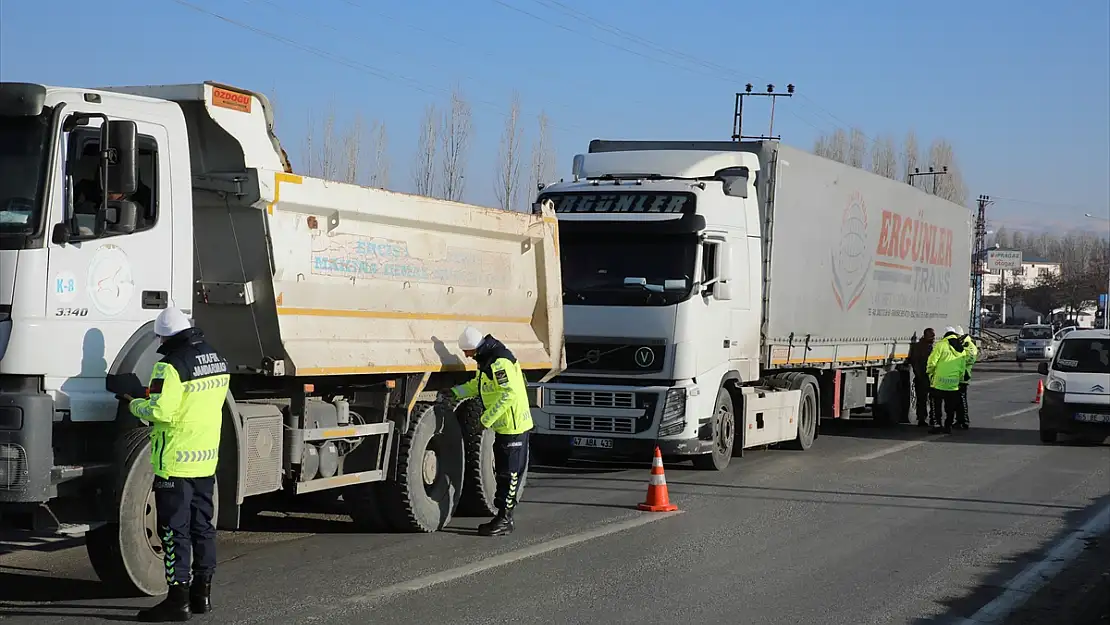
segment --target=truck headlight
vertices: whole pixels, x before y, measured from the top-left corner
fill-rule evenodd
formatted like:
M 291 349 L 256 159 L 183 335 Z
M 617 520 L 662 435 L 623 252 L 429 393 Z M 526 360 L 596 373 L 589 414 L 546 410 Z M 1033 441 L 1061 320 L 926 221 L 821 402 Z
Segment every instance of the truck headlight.
M 667 436 L 679 433 L 685 429 L 686 399 L 686 388 L 671 388 L 666 392 L 660 424 L 659 436 Z

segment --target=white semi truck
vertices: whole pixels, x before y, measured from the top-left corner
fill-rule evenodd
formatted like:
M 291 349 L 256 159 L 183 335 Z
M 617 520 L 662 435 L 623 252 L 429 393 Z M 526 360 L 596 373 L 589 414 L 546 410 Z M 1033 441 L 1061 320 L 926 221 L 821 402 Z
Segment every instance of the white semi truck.
M 140 393 L 158 357 L 152 319 L 168 305 L 186 309 L 234 371 L 225 409 L 217 477 L 218 527 L 238 528 L 245 499 L 272 493 L 340 492 L 356 522 L 382 530 L 432 532 L 457 514 L 492 514 L 492 436 L 475 421 L 481 409 L 470 400 L 453 409 L 436 394 L 474 373 L 455 343 L 464 326 L 476 325 L 507 343 L 533 382 L 563 368 L 561 295 L 556 218 L 548 210 L 534 216 L 296 176 L 274 134 L 271 108 L 263 95 L 218 84 L 83 89 L 0 82 L 0 520 L 6 525 L 84 532 L 89 556 L 101 579 L 141 593 L 158 594 L 165 586 L 152 502 L 149 429 L 115 399 L 115 393 Z
M 571 456 L 648 458 L 656 444 L 666 456 L 691 458 L 698 467 L 720 470 L 745 449 L 779 443 L 803 450 L 813 445 L 821 419 L 865 416 L 898 422 L 909 409 L 909 376 L 900 365 L 922 330 L 966 323 L 970 267 L 970 211 L 896 181 L 770 141 L 726 142 L 594 141 L 575 161 L 574 180 L 544 187 L 534 208 L 559 214 L 567 361 L 567 371 L 542 384 L 532 449 L 547 462 L 560 462 Z

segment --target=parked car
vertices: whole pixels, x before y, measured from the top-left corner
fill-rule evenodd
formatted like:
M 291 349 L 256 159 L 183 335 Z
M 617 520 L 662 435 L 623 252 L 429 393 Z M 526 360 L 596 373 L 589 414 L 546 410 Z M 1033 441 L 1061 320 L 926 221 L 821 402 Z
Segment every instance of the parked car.
M 1058 352 L 1051 362 L 1039 363 L 1038 372 L 1047 377 L 1039 411 L 1040 440 L 1045 443 L 1055 442 L 1059 434 L 1072 434 L 1104 440 L 1110 433 L 1110 330 L 1077 330 L 1067 333 L 1060 343 Z
M 1016 359 L 1019 363 L 1029 359 L 1046 359 L 1051 357 L 1046 354 L 1054 337 L 1054 331 L 1052 326 L 1047 324 L 1026 324 L 1019 331 L 1016 349 Z
M 1068 326 L 1060 329 L 1056 332 L 1048 346 L 1045 349 L 1045 354 L 1044 356 L 1046 360 L 1051 360 L 1057 351 L 1062 340 L 1066 336 L 1071 332 L 1080 328 L 1074 326 Z

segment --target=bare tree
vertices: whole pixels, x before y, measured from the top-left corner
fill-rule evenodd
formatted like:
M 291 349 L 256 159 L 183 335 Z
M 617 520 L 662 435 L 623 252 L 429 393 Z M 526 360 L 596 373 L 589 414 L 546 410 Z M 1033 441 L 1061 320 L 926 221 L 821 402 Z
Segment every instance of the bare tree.
M 368 181 L 369 186 L 385 189 L 389 187 L 390 167 L 390 162 L 388 148 L 388 137 L 385 122 L 378 122 L 372 132 L 373 161 L 370 168 L 370 177 Z
M 324 117 L 321 131 L 318 135 L 314 116 L 310 113 L 306 129 L 306 135 L 303 147 L 304 170 L 310 176 L 333 180 L 338 178 L 340 170 L 340 163 L 344 157 L 341 142 L 337 139 L 335 111 L 332 105 Z
M 828 153 L 827 158 L 842 163 L 846 163 L 848 159 L 849 149 L 849 139 L 847 134 L 842 128 L 837 128 L 830 137 L 828 143 Z
M 457 87 L 451 94 L 450 109 L 443 116 L 442 144 L 441 197 L 455 201 L 461 200 L 464 191 L 466 162 L 472 127 L 471 107 Z
M 520 146 L 522 135 L 520 127 L 520 104 L 519 95 L 514 92 L 501 137 L 497 169 L 497 175 L 494 191 L 500 207 L 506 210 L 515 210 L 518 203 L 521 166 Z
M 867 147 L 868 143 L 866 135 L 858 128 L 852 128 L 850 132 L 846 157 L 846 164 L 858 168 L 863 168 L 867 153 Z
M 361 115 L 357 113 L 344 134 L 343 143 L 345 155 L 343 182 L 357 185 L 361 180 L 361 152 L 365 139 Z
M 872 172 L 878 175 L 891 179 L 897 179 L 898 173 L 898 162 L 897 151 L 894 140 L 888 135 L 884 135 L 877 138 L 872 146 L 870 167 Z
M 919 183 L 916 178 L 911 178 L 910 175 L 918 167 L 920 158 L 920 150 L 915 132 L 911 129 L 907 133 L 902 146 L 902 179 L 916 187 Z
M 555 153 L 549 134 L 549 119 L 545 112 L 541 111 L 537 118 L 537 137 L 532 145 L 532 162 L 530 180 L 529 198 L 534 201 L 538 193 L 538 185 L 551 181 L 551 171 L 555 162 Z
M 421 124 L 417 150 L 413 170 L 414 192 L 419 195 L 432 196 L 435 189 L 435 175 L 436 163 L 438 121 L 435 105 L 431 104 L 426 107 L 424 116 Z
M 968 191 L 959 166 L 956 160 L 953 147 L 948 141 L 942 138 L 933 140 L 929 150 L 929 166 L 936 171 L 943 171 L 944 166 L 948 168 L 946 174 L 933 177 L 934 181 L 930 182 L 930 191 L 945 199 L 961 205 L 966 205 Z

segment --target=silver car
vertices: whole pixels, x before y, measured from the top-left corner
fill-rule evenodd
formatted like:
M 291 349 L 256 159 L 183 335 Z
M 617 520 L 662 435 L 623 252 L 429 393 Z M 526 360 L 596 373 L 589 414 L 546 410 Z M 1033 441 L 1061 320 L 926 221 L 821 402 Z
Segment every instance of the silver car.
M 1027 324 L 1019 331 L 1016 350 L 1016 360 L 1020 362 L 1031 359 L 1040 360 L 1051 358 L 1050 352 L 1054 336 L 1052 325 L 1043 324 Z

